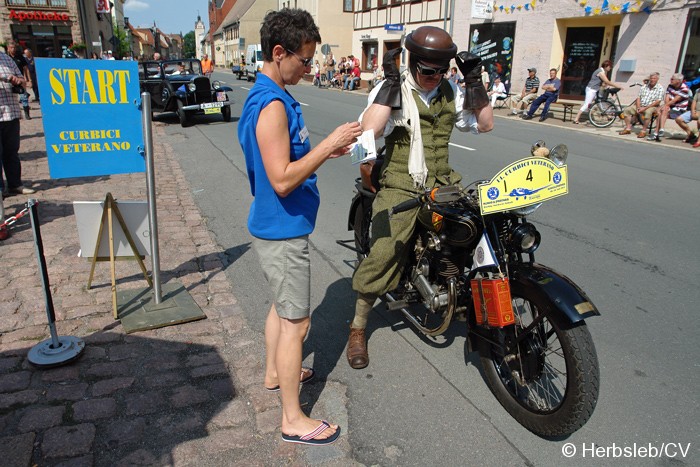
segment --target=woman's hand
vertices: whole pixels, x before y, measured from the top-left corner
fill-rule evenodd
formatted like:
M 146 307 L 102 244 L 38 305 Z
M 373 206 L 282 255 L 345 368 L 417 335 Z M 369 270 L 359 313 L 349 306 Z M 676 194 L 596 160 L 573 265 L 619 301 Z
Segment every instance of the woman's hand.
M 362 129 L 359 122 L 356 121 L 343 124 L 336 128 L 326 139 L 326 143 L 330 145 L 330 153 L 329 158 L 333 158 L 341 156 L 348 153 L 352 144 L 353 144 L 362 133 Z

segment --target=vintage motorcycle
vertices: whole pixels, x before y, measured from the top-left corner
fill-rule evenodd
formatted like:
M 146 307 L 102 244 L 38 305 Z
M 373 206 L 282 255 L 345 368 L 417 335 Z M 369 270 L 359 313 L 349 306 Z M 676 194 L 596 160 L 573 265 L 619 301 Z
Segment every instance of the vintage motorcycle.
M 527 429 L 544 438 L 567 436 L 582 427 L 593 413 L 599 393 L 599 366 L 592 339 L 584 319 L 601 314 L 581 289 L 566 276 L 535 262 L 534 253 L 540 245 L 541 235 L 527 217 L 545 201 L 567 193 L 567 148 L 563 144 L 549 150 L 541 140 L 532 146 L 531 157 L 514 162 L 489 181 L 481 180 L 466 187 L 446 186 L 434 189 L 394 207 L 392 213 L 418 208 L 417 225 L 404 271 L 397 288 L 384 296 L 389 310 L 398 310 L 417 331 L 428 337 L 443 334 L 454 320 L 468 327 L 468 350 L 478 349 L 488 386 L 505 410 Z M 356 181 L 357 192 L 350 207 L 348 226 L 354 233 L 354 240 L 338 240 L 339 244 L 357 252 L 358 264 L 369 254 L 373 198 L 375 194 L 364 176 Z

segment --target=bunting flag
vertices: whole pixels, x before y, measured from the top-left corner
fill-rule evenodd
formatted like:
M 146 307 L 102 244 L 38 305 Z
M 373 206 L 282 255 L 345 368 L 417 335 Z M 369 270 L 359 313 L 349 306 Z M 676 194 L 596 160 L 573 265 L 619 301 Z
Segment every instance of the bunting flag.
M 578 5 L 583 8 L 586 16 L 592 15 L 594 16 L 606 14 L 623 14 L 644 12 L 648 14 L 652 13 L 652 6 L 656 6 L 659 0 L 639 0 L 629 1 L 619 4 L 611 4 L 611 0 L 603 0 L 599 7 L 589 6 L 590 0 L 575 0 Z M 515 14 L 516 11 L 520 12 L 525 11 L 535 11 L 537 0 L 532 0 L 521 4 L 501 5 L 497 5 L 498 1 L 494 1 L 494 11 L 500 12 L 506 14 Z M 666 3 L 670 3 L 678 0 L 666 0 Z M 545 3 L 546 0 L 538 0 Z

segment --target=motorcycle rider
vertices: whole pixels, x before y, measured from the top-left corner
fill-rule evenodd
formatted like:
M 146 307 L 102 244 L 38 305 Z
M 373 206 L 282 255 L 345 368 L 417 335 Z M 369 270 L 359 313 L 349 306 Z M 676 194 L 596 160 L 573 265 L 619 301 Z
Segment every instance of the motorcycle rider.
M 386 52 L 383 62 L 385 79 L 372 90 L 368 100 L 368 105 L 360 117 L 363 130 L 373 129 L 375 137 L 385 136 L 386 151 L 380 177 L 380 189 L 373 203 L 372 240 L 370 255 L 362 261 L 353 277 L 353 289 L 358 292 L 354 319 L 351 324 L 346 356 L 351 367 L 357 369 L 366 367 L 369 362 L 365 331 L 368 316 L 377 298 L 397 286 L 407 252 L 406 247 L 414 231 L 418 208 L 393 215 L 389 220 L 389 209 L 433 187 L 459 183 L 462 176 L 450 168 L 448 158 L 448 144 L 453 127 L 476 134 L 493 129 L 493 113 L 488 96 L 481 80 L 481 59 L 468 51 L 457 54 L 457 47 L 448 33 L 437 27 L 421 26 L 406 37 L 405 46 L 409 53 L 408 60 L 409 68 L 403 81 L 396 66 L 395 57 L 403 50 L 399 48 Z M 454 57 L 464 78 L 465 87 L 461 88 L 443 77 Z

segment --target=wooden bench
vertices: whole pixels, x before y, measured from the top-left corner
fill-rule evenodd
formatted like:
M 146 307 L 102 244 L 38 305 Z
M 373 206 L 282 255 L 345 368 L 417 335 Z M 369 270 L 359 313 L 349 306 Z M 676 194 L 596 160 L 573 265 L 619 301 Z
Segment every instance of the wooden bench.
M 567 122 L 567 114 L 570 121 L 573 121 L 573 108 L 581 105 L 581 103 L 577 101 L 558 100 L 550 105 L 550 110 L 554 106 L 562 107 L 563 113 L 563 122 Z

